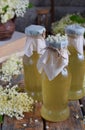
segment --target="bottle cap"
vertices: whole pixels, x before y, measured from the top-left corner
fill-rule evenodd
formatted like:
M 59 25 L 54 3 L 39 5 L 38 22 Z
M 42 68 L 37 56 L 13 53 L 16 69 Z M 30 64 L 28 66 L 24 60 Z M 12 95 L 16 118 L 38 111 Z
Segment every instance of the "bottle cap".
M 83 35 L 85 30 L 85 28 L 77 24 L 71 24 L 73 25 L 69 25 L 65 28 L 65 32 L 69 35 L 75 35 L 73 34 L 79 35 Z
M 38 25 L 31 25 L 25 28 L 25 34 L 31 36 L 35 36 L 43 34 L 43 32 L 47 31 L 46 30 L 45 27 Z

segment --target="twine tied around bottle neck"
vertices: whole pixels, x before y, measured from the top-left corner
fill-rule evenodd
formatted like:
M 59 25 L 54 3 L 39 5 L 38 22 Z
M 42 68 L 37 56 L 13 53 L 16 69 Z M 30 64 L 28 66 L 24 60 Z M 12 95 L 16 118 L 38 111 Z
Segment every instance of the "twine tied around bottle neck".
M 62 55 L 62 51 L 65 50 L 67 51 L 68 55 L 70 55 L 70 53 L 67 49 L 67 47 L 61 48 L 61 49 L 50 46 L 48 46 L 42 50 L 49 50 L 54 52 L 58 54 L 57 55 L 59 58 L 60 56 L 65 59 L 67 58 Z
M 68 65 L 68 57 L 69 53 L 67 49 L 68 48 L 62 48 L 60 49 L 53 47 L 50 46 L 49 48 L 49 46 L 45 48 L 44 47 L 45 51 L 43 55 L 42 54 L 38 61 L 37 66 L 39 73 L 42 73 L 44 71 L 46 74 L 49 80 L 53 80 L 57 75 L 61 73 L 64 68 Z

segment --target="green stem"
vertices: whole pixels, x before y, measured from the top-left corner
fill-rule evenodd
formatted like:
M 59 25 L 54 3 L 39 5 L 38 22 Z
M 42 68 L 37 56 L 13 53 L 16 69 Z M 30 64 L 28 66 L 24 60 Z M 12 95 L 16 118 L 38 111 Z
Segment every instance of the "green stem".
M 3 121 L 3 117 L 4 116 L 0 115 L 0 123 L 4 122 Z

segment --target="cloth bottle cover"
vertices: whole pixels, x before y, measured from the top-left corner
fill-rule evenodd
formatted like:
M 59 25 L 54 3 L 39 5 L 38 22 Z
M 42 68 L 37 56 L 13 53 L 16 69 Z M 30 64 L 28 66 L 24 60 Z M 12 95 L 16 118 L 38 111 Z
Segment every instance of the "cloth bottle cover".
M 24 49 L 25 53 L 25 55 L 27 55 L 29 57 L 33 55 L 33 51 L 37 51 L 38 54 L 42 54 L 43 52 L 43 48 L 45 48 L 46 47 L 45 40 L 43 36 L 43 32 L 44 34 L 46 30 L 43 26 L 35 25 L 31 25 L 25 28 L 25 33 L 27 36 L 25 47 L 25 51 Z
M 59 43 L 55 43 L 45 42 L 47 43 L 46 45 L 48 46 L 46 46 L 44 54 L 39 58 L 37 65 L 38 70 L 41 74 L 43 71 L 45 72 L 47 76 L 50 81 L 54 79 L 57 75 L 61 73 L 63 70 L 68 64 L 68 53 L 67 46 L 67 42 L 68 41 L 64 42 L 63 41 Z
M 68 44 L 74 46 L 74 47 L 80 55 L 83 55 L 83 43 L 84 39 L 83 35 L 84 35 L 85 28 L 84 28 L 81 26 L 77 24 L 71 24 L 73 25 L 68 25 L 65 29 L 65 31 L 68 36 Z

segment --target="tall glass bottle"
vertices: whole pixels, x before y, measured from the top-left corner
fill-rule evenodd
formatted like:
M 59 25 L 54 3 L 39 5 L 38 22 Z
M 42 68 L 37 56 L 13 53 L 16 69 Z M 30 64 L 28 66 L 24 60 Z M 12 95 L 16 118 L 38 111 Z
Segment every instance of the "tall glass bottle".
M 69 99 L 72 100 L 76 100 L 82 98 L 84 95 L 84 90 L 83 86 L 84 76 L 85 63 L 83 51 L 83 40 L 84 28 L 78 25 L 74 24 L 72 25 L 70 25 L 66 27 L 66 33 L 68 37 L 68 48 L 71 54 L 70 53 L 69 60 L 69 66 L 68 66 L 70 70 L 72 76 L 71 85 L 69 93 Z
M 23 57 L 23 60 L 24 74 L 25 88 L 29 95 L 33 97 L 34 101 L 35 100 L 41 101 L 42 99 L 41 80 L 41 76 L 38 72 L 36 67 L 37 61 L 39 57 L 42 52 L 42 49 L 45 48 L 45 39 L 44 41 L 45 35 L 45 28 L 42 26 L 36 25 L 33 25 L 26 27 L 25 32 L 27 36 L 27 39 L 25 47 L 25 53 Z
M 84 97 L 85 95 L 85 67 L 84 70 L 84 78 L 83 83 L 84 93 Z M 85 31 L 84 34 L 84 39 L 83 44 L 84 54 L 84 58 L 85 56 Z
M 68 66 L 67 68 L 68 62 L 68 52 L 66 46 L 67 46 L 66 41 L 61 41 L 57 42 L 55 41 L 51 43 L 48 40 L 47 46 L 45 52 L 40 58 L 37 65 L 38 69 L 39 72 L 42 73 L 42 88 L 43 104 L 41 110 L 41 116 L 45 119 L 49 121 L 55 122 L 60 121 L 66 120 L 69 116 L 68 98 L 68 94 L 71 80 L 71 76 L 69 72 L 68 71 Z

